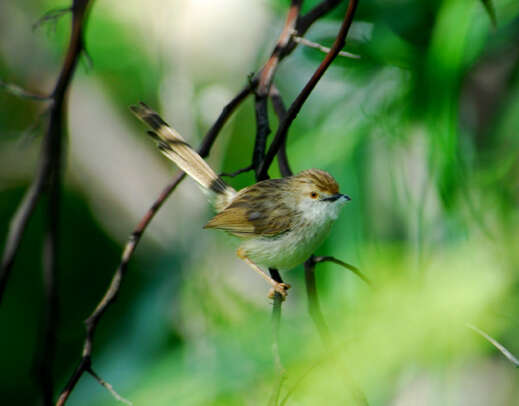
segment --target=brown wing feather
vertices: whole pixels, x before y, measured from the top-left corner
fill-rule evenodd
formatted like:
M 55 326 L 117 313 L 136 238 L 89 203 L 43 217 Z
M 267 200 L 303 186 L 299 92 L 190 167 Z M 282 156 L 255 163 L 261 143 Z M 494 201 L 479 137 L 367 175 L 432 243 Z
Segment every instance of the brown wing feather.
M 215 228 L 224 230 L 241 237 L 268 236 L 274 236 L 288 231 L 292 225 L 290 219 L 296 217 L 294 211 L 282 202 L 276 200 L 276 195 L 279 195 L 279 188 L 283 187 L 282 180 L 272 180 L 264 181 L 246 188 L 239 193 L 230 205 L 211 219 L 203 228 Z

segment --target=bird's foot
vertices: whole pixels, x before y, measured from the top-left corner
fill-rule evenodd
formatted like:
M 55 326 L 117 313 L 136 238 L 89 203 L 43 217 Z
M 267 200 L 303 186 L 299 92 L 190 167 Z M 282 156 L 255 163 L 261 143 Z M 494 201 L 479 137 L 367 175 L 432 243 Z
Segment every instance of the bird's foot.
M 281 296 L 283 302 L 286 298 L 288 289 L 292 286 L 291 285 L 286 283 L 278 283 L 270 289 L 268 296 L 270 299 L 274 299 L 276 293 L 279 293 Z

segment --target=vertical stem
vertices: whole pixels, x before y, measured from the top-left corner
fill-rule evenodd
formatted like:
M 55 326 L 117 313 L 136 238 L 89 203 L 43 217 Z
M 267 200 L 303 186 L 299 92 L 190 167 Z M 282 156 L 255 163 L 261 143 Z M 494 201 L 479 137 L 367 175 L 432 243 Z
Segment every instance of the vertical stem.
M 282 303 L 283 299 L 281 295 L 277 292 L 275 292 L 273 305 L 272 312 L 272 324 L 273 342 L 272 346 L 275 364 L 276 368 L 280 373 L 284 373 L 284 369 L 281 361 L 279 349 L 279 335 L 281 316 Z M 283 282 L 278 270 L 273 268 L 268 268 L 272 278 L 277 282 L 281 283 Z
M 315 274 L 315 263 L 313 255 L 304 263 L 306 287 L 308 299 L 308 308 L 310 315 L 316 326 L 323 342 L 326 346 L 330 344 L 330 335 L 328 327 L 322 314 L 319 299 L 317 294 Z
M 256 132 L 255 143 L 253 152 L 252 165 L 256 172 L 263 161 L 265 155 L 267 139 L 271 131 L 269 125 L 268 115 L 267 96 L 261 95 L 256 95 L 255 100 L 256 126 Z

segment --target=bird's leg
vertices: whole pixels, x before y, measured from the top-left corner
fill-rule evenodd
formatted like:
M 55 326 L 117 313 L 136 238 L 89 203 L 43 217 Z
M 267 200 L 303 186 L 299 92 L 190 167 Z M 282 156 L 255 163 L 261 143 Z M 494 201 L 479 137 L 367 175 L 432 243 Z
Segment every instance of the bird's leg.
M 272 289 L 270 293 L 269 292 L 269 297 L 273 297 L 275 291 L 280 293 L 284 299 L 287 295 L 287 291 L 290 287 L 290 285 L 285 283 L 281 283 L 276 281 L 268 275 L 257 265 L 246 256 L 242 249 L 238 249 L 237 254 L 239 258 L 249 265 L 252 269 L 258 273 L 268 282 L 272 285 Z

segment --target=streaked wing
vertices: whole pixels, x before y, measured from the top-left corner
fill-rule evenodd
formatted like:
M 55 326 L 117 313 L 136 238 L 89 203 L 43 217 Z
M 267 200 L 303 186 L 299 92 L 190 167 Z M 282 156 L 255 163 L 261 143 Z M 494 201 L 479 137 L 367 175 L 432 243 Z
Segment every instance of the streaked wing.
M 229 206 L 212 218 L 203 228 L 215 228 L 224 230 L 241 237 L 266 236 L 273 236 L 289 231 L 292 225 L 290 219 L 295 218 L 294 210 L 290 209 L 286 204 L 273 200 L 274 195 L 270 193 L 263 193 L 272 189 L 264 185 L 260 190 L 257 184 L 248 188 L 244 193 L 240 193 Z M 278 185 L 274 184 L 271 186 L 275 187 Z

